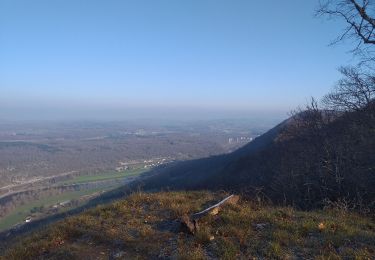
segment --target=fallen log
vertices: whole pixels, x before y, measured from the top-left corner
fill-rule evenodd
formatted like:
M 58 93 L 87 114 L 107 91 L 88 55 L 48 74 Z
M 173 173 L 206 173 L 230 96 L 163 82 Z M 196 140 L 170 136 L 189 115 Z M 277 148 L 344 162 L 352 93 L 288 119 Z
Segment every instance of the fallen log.
M 186 231 L 192 234 L 199 230 L 198 220 L 207 215 L 217 215 L 221 209 L 225 204 L 235 204 L 239 201 L 239 196 L 235 195 L 230 195 L 214 205 L 208 208 L 196 213 L 192 214 L 191 216 L 185 215 L 181 218 L 181 227 L 183 231 Z

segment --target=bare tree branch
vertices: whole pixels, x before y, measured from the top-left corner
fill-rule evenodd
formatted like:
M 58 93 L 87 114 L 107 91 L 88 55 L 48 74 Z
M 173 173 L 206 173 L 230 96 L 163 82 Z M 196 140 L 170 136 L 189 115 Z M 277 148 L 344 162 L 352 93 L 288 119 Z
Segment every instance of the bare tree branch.
M 339 36 L 332 44 L 336 44 L 346 39 L 350 39 L 356 42 L 356 47 L 351 51 L 361 59 L 361 63 L 366 63 L 375 61 L 375 33 L 374 35 L 375 27 L 375 0 L 364 0 L 361 4 L 356 0 L 321 0 L 319 6 L 316 12 L 316 16 L 324 16 L 335 19 L 335 18 L 343 20 L 347 25 Z
M 350 67 L 343 67 L 339 69 L 343 77 L 341 80 L 339 80 L 332 92 L 325 96 L 322 102 L 330 109 L 341 111 L 356 111 L 360 110 L 370 104 L 375 97 L 375 77 L 370 74 L 367 74 L 358 68 Z

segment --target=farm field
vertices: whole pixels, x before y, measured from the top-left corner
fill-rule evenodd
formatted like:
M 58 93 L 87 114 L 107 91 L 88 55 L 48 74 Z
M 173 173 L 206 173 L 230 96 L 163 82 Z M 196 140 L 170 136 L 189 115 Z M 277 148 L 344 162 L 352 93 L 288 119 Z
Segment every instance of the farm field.
M 69 200 L 79 199 L 81 197 L 87 195 L 91 195 L 97 192 L 109 190 L 111 188 L 107 188 L 106 190 L 102 189 L 94 189 L 78 191 L 65 193 L 59 195 L 51 196 L 38 200 L 31 202 L 19 207 L 13 212 L 7 216 L 0 220 L 0 231 L 10 228 L 15 225 L 24 222 L 26 218 L 30 215 L 33 208 L 44 207 L 44 208 L 51 207 L 56 204 Z M 71 206 L 66 208 L 60 208 L 60 213 L 66 210 L 71 209 Z M 116 187 L 111 187 L 112 189 Z
M 125 177 L 136 176 L 146 171 L 142 168 L 138 168 L 140 169 L 129 170 L 118 172 L 108 172 L 97 175 L 88 175 L 78 176 L 70 180 L 64 181 L 61 183 L 66 184 L 77 184 L 91 182 L 99 181 L 116 179 Z
M 10 228 L 15 225 L 24 222 L 27 217 L 31 215 L 33 209 L 42 207 L 46 209 L 52 206 L 65 201 L 77 200 L 86 195 L 93 195 L 94 193 L 108 191 L 122 185 L 121 183 L 111 183 L 100 188 L 96 187 L 78 191 L 69 191 L 65 193 L 56 195 L 43 197 L 42 199 L 35 200 L 20 206 L 14 211 L 0 220 L 0 231 Z M 99 181 L 116 180 L 122 178 L 138 176 L 147 170 L 143 168 L 138 168 L 136 169 L 128 170 L 120 172 L 106 172 L 96 175 L 78 176 L 70 180 L 57 183 L 57 185 L 70 185 L 87 183 Z M 82 202 L 77 205 L 66 207 L 60 207 L 58 212 L 60 213 L 80 205 Z M 49 215 L 47 211 L 46 213 L 40 213 L 38 218 Z

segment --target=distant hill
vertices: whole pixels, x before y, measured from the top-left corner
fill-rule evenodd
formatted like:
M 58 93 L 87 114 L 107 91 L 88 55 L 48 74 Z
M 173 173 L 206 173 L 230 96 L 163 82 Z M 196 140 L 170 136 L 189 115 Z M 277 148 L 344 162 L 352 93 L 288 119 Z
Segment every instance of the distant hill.
M 143 188 L 147 189 L 164 188 L 178 189 L 182 188 L 189 189 L 195 189 L 212 187 L 218 185 L 216 181 L 212 182 L 225 168 L 232 163 L 243 157 L 255 154 L 269 147 L 273 142 L 287 122 L 286 120 L 264 134 L 256 138 L 251 142 L 243 147 L 229 154 L 220 155 L 211 157 L 188 161 L 179 162 L 171 165 L 165 168 L 155 170 L 154 174 L 148 179 L 143 181 Z M 215 185 L 209 185 L 211 184 L 215 183 Z
M 142 183 L 144 189 L 149 190 L 172 189 L 170 190 L 189 189 L 233 190 L 248 195 L 266 198 L 276 203 L 292 205 L 305 209 L 320 207 L 332 203 L 340 203 L 347 207 L 365 210 L 374 210 L 375 206 L 375 132 L 375 115 L 374 104 L 371 104 L 359 111 L 338 114 L 327 111 L 307 111 L 297 115 L 283 122 L 240 149 L 232 153 L 208 158 L 178 163 L 156 171 L 154 175 Z

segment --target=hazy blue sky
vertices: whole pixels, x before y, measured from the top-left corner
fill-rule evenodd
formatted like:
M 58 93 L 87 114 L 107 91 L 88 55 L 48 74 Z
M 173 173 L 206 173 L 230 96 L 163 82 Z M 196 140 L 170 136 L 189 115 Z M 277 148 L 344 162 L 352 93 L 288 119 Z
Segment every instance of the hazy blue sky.
M 307 100 L 311 96 L 321 97 L 338 78 L 337 68 L 352 61 L 348 46 L 328 47 L 329 42 L 336 37 L 341 28 L 340 24 L 312 17 L 318 0 L 256 0 L 133 0 L 0 0 L 0 119 L 20 115 L 26 118 L 32 115 L 42 117 L 68 115 L 91 116 L 117 113 L 120 117 L 123 111 L 162 111 L 190 111 L 195 114 L 205 111 L 220 113 L 277 113 L 282 114 Z

